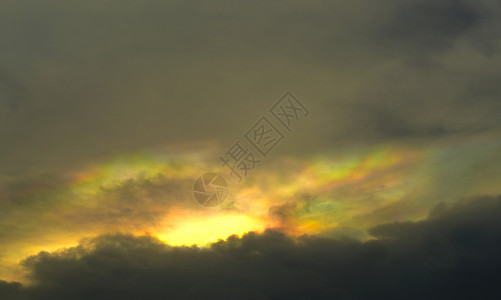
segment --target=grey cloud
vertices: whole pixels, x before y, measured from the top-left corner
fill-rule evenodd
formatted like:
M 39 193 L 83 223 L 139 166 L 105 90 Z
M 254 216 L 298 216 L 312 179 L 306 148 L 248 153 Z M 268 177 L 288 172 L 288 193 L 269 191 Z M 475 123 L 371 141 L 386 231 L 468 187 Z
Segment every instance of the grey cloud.
M 75 193 L 68 185 L 68 178 L 51 174 L 44 174 L 30 178 L 24 177 L 4 183 L 0 188 L 0 234 L 3 238 L 3 242 L 8 244 L 19 240 L 19 236 L 29 239 L 36 237 L 49 228 L 54 232 L 81 232 L 87 230 L 97 230 L 101 233 L 103 228 L 111 230 L 146 230 L 151 226 L 158 226 L 174 205 L 182 204 L 188 208 L 199 209 L 190 192 L 193 182 L 193 178 L 168 178 L 160 174 L 149 178 L 142 177 L 109 184 L 103 183 L 97 191 L 92 196 Z M 48 217 L 41 219 L 41 214 Z
M 37 2 L 29 0 L 30 6 L 8 1 L 2 3 L 0 34 L 6 39 L 0 57 L 0 64 L 7 74 L 16 74 L 16 81 L 26 92 L 20 93 L 18 88 L 3 90 L 18 104 L 30 97 L 14 117 L 0 119 L 0 140 L 4 154 L 0 159 L 0 173 L 14 175 L 38 168 L 58 170 L 82 162 L 108 158 L 116 154 L 171 143 L 191 142 L 208 138 L 220 140 L 225 146 L 238 137 L 286 90 L 291 90 L 305 102 L 312 112 L 309 122 L 297 129 L 287 148 L 279 149 L 277 153 L 309 153 L 323 151 L 339 144 L 346 145 L 370 139 L 371 143 L 389 139 L 431 137 L 440 138 L 471 127 L 481 130 L 499 129 L 498 76 L 494 66 L 500 61 L 495 30 L 500 10 L 490 1 L 388 1 L 383 6 L 369 1 L 331 2 L 323 1 L 306 4 L 300 1 L 258 2 L 221 2 L 209 6 L 203 2 L 159 1 L 127 2 L 123 3 L 94 1 L 71 4 L 60 1 Z M 426 39 L 432 44 L 447 45 L 448 51 L 431 51 Z M 487 42 L 491 44 L 489 53 L 480 51 L 476 45 Z M 358 111 L 369 102 L 378 108 L 373 112 Z M 472 71 L 469 60 L 481 60 Z M 428 53 L 425 60 L 412 57 L 421 57 L 420 52 Z M 380 114 L 391 109 L 391 114 Z
M 23 102 L 27 100 L 27 89 L 16 79 L 10 74 L 4 70 L 0 69 L 0 103 L 7 107 L 11 112 L 15 112 Z
M 423 1 L 420 0 L 416 1 L 405 1 L 398 7 L 386 26 L 384 32 L 389 38 L 401 45 L 408 46 L 410 51 L 416 52 L 440 49 L 445 47 L 449 47 L 454 39 L 470 30 L 488 17 L 485 6 L 480 2 L 456 0 Z
M 191 196 L 190 189 L 192 188 L 193 178 L 181 179 L 177 179 L 167 178 L 162 175 L 150 179 L 142 178 L 134 180 L 131 179 L 112 187 L 102 189 L 102 193 L 98 194 L 100 204 L 96 208 L 82 211 L 74 211 L 70 214 L 65 216 L 68 220 L 81 220 L 76 223 L 101 224 L 107 224 L 110 226 L 130 226 L 140 228 L 147 224 L 154 225 L 158 225 L 158 221 L 162 220 L 169 211 L 173 205 L 182 203 L 188 205 L 192 203 L 194 208 L 198 208 Z

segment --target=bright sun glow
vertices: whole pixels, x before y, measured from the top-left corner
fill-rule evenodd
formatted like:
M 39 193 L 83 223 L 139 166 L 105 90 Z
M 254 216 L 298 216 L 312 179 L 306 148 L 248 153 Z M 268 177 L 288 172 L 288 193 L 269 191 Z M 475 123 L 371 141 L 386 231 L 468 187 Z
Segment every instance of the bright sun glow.
M 219 239 L 225 239 L 230 235 L 235 234 L 240 236 L 245 233 L 251 231 L 262 231 L 267 227 L 263 221 L 241 214 L 225 214 L 227 215 L 217 214 L 205 215 L 203 216 L 194 214 L 186 215 L 181 214 L 176 216 L 170 216 L 166 222 L 166 229 L 162 232 L 154 234 L 160 239 L 171 245 L 190 245 L 194 244 L 203 246 L 210 242 L 213 242 Z

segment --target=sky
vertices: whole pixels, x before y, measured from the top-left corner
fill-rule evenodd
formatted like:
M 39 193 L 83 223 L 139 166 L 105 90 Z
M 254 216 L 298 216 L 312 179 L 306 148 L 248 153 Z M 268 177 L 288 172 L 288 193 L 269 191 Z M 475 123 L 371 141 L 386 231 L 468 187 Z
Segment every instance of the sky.
M 501 209 L 501 4 L 494 0 L 438 0 L 242 1 L 105 0 L 67 1 L 4 0 L 0 2 L 0 299 L 369 299 L 499 299 L 495 285 L 500 279 Z M 195 192 L 204 174 L 218 174 L 227 188 L 215 205 L 200 205 Z M 248 172 L 239 177 L 224 160 L 236 156 L 235 145 L 243 146 Z M 268 147 L 264 154 L 252 142 L 252 136 Z M 269 128 L 274 136 L 263 136 Z

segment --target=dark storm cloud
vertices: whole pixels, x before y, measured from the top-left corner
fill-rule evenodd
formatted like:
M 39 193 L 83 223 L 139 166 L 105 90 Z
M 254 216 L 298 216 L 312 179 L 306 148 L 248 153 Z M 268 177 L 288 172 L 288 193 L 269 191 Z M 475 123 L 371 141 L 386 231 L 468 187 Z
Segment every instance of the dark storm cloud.
M 42 252 L 25 260 L 23 264 L 30 269 L 35 285 L 21 288 L 14 283 L 0 283 L 0 291 L 18 296 L 9 299 L 205 299 L 425 299 L 496 299 L 500 295 L 497 284 L 501 278 L 499 274 L 501 243 L 501 197 L 480 197 L 463 201 L 451 207 L 438 205 L 427 220 L 416 223 L 400 223 L 381 225 L 370 231 L 381 239 L 363 243 L 347 239 L 337 240 L 306 236 L 294 239 L 276 231 L 267 231 L 262 234 L 249 233 L 240 238 L 234 236 L 214 244 L 208 249 L 192 247 L 170 247 L 151 237 L 135 237 L 128 235 L 105 235 L 84 242 L 78 247 L 54 253 Z
M 8 282 L 1 280 L 0 281 L 0 296 L 1 296 L 6 299 L 16 299 L 19 294 L 21 288 L 21 284 L 15 282 L 13 283 Z

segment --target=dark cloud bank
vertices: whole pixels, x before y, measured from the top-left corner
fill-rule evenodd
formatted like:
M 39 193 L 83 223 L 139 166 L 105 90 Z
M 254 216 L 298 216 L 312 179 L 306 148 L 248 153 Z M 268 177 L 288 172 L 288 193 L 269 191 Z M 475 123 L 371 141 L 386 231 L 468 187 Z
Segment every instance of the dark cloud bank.
M 351 144 L 421 138 L 438 138 L 501 129 L 499 87 L 501 8 L 498 0 L 388 0 L 382 3 L 366 0 L 334 1 L 218 1 L 211 3 L 204 1 L 108 1 L 90 0 L 77 3 L 57 0 L 35 1 L 0 1 L 0 4 L 0 111 L 0 172 L 11 176 L 38 169 L 65 169 L 79 162 L 89 162 L 168 143 L 188 143 L 209 138 L 231 143 L 286 90 L 292 90 L 308 107 L 315 116 L 296 130 L 285 153 L 309 154 Z
M 484 197 L 462 201 L 451 207 L 437 206 L 426 220 L 416 223 L 398 223 L 381 225 L 370 231 L 378 239 L 364 243 L 351 239 L 338 240 L 307 236 L 295 240 L 277 231 L 268 231 L 262 234 L 248 233 L 241 238 L 233 237 L 215 243 L 208 249 L 192 247 L 170 247 L 149 236 L 136 237 L 122 234 L 101 236 L 65 251 L 53 253 L 42 252 L 25 260 L 23 264 L 31 270 L 30 275 L 37 285 L 23 287 L 17 283 L 0 282 L 0 299 L 275 299 L 499 299 L 501 294 L 496 284 L 500 282 L 501 252 L 501 197 Z

